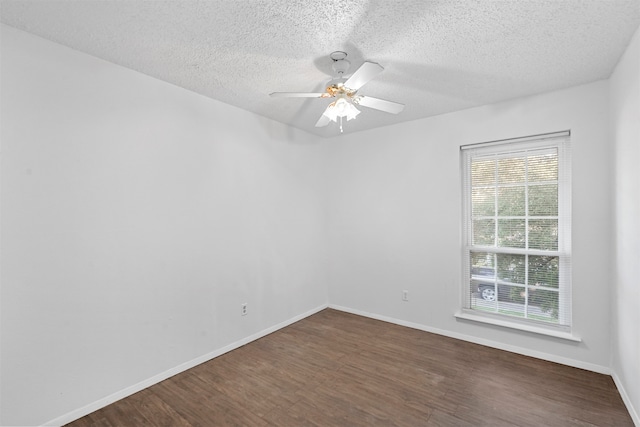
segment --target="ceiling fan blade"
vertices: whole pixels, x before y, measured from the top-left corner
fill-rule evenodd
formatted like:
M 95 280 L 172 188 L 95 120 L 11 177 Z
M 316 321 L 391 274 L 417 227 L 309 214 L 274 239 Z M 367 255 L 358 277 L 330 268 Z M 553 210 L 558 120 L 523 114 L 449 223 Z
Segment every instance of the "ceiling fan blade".
M 305 98 L 318 98 L 327 97 L 327 93 L 310 93 L 288 92 L 274 92 L 270 94 L 270 96 L 275 97 L 282 97 Z
M 331 120 L 329 117 L 328 117 L 323 113 L 315 125 L 315 127 L 323 127 L 328 125 Z M 329 108 L 331 107 L 327 107 L 327 109 Z
M 344 84 L 344 86 L 348 88 L 353 90 L 357 90 L 372 79 L 382 72 L 385 69 L 379 64 L 367 61 L 362 64 Z
M 358 104 L 366 107 L 375 109 L 389 113 L 396 114 L 400 113 L 404 108 L 404 104 L 394 102 L 372 97 L 364 96 L 359 96 L 356 102 Z

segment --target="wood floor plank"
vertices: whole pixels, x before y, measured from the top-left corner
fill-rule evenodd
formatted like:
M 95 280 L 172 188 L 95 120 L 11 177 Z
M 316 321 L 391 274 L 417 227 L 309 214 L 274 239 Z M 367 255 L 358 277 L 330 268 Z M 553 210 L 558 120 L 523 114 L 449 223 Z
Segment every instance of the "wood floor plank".
M 226 425 L 254 427 L 260 427 L 268 424 L 250 410 L 253 409 L 246 406 L 244 401 L 236 395 L 228 396 L 222 393 L 210 391 L 204 392 L 203 388 L 194 386 L 194 382 L 191 381 L 187 371 L 186 375 L 178 375 L 155 386 L 153 391 L 166 403 L 172 407 L 180 416 L 193 426 L 209 426 Z
M 183 427 L 206 426 L 376 426 L 479 426 L 506 427 L 563 426 L 586 427 L 615 425 L 621 427 L 634 426 L 611 377 L 334 310 L 327 309 L 233 351 L 166 380 L 71 423 L 70 427 L 105 426 L 172 426 Z
M 416 426 L 425 425 L 431 414 L 432 410 L 425 401 L 417 405 L 413 405 L 402 396 L 391 392 L 383 392 L 377 387 L 372 387 L 368 384 L 345 381 L 337 383 L 321 385 L 306 399 L 320 395 L 328 399 L 338 399 L 343 402 L 347 402 L 350 407 L 356 408 L 363 414 L 369 425 L 375 424 L 393 426 Z
M 460 427 L 477 427 L 477 425 L 455 417 L 454 415 L 447 413 L 441 411 L 436 409 L 432 413 L 426 424 L 427 427 L 453 427 L 451 426 Z
M 304 402 L 299 401 L 294 405 L 292 405 L 285 408 L 277 408 L 264 417 L 270 427 L 322 427 L 322 424 L 318 423 L 323 421 L 318 416 L 312 417 L 312 412 L 306 407 Z
M 167 404 L 154 393 L 148 389 L 146 389 L 129 397 L 127 400 L 131 400 L 133 404 L 137 407 L 139 412 L 143 415 L 146 421 L 144 425 L 163 427 L 188 427 L 192 426 L 169 405 Z

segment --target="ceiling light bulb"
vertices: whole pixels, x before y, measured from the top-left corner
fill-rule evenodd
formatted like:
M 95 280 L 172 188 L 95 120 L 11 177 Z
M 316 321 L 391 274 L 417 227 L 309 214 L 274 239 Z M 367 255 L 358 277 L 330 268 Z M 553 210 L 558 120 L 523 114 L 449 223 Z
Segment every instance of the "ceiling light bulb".
M 343 98 L 339 98 L 335 103 L 334 107 L 332 107 L 336 110 L 336 114 L 341 117 L 342 117 L 346 116 L 349 103 Z
M 346 117 L 348 121 L 354 119 L 360 112 L 354 105 L 344 98 L 340 98 L 335 101 L 329 105 L 329 106 L 323 114 L 332 121 L 337 122 L 337 117 Z

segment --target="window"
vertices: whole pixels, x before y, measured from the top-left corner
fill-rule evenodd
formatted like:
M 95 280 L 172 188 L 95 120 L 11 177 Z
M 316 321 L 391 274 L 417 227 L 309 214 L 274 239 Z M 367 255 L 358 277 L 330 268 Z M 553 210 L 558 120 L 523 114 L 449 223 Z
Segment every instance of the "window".
M 472 314 L 476 320 L 483 320 L 508 326 L 526 325 L 565 332 L 570 332 L 571 318 L 570 169 L 570 135 L 568 131 L 559 133 L 461 147 L 463 183 L 463 247 L 462 314 Z

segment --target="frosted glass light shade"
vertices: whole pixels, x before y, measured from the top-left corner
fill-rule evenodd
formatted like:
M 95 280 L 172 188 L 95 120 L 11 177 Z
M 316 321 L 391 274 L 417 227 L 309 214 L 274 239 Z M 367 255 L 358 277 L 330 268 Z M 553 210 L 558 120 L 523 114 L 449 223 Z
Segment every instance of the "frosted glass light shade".
M 354 119 L 360 112 L 355 106 L 344 98 L 340 98 L 335 101 L 329 105 L 329 106 L 323 114 L 331 120 L 336 122 L 338 117 L 346 117 L 348 121 Z

